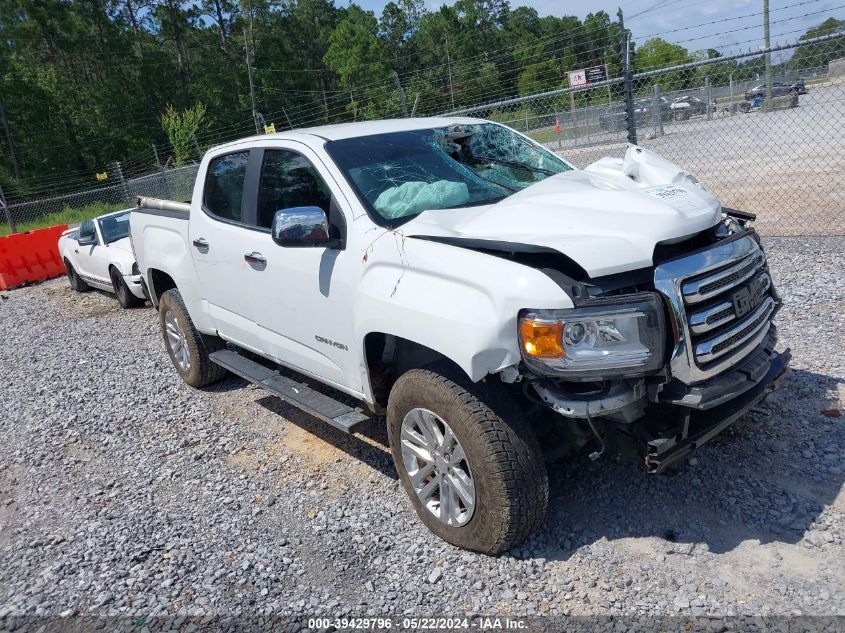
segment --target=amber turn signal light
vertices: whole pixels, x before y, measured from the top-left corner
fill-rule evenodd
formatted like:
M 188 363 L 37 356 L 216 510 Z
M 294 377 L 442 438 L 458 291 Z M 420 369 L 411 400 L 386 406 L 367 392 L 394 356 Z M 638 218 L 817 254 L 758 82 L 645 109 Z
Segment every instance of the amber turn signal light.
M 562 342 L 563 322 L 542 322 L 524 319 L 519 322 L 520 341 L 525 355 L 540 358 L 559 358 L 565 355 Z

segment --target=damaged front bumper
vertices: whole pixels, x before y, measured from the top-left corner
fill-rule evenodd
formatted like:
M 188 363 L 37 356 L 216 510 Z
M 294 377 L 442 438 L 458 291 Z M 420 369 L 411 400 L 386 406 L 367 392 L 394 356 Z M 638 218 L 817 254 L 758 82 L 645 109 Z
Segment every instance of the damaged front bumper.
M 698 408 L 675 406 L 673 412 L 674 424 L 655 424 L 646 418 L 639 424 L 631 425 L 631 430 L 649 472 L 659 473 L 713 438 L 758 404 L 782 382 L 791 356 L 788 349 L 781 353 L 772 350 L 767 359 L 762 361 L 758 355 L 723 379 L 721 387 L 728 387 L 723 393 L 710 392 L 710 400 L 700 400 Z M 700 399 L 703 393 L 719 385 L 707 385 L 690 391 L 687 396 Z
M 601 394 L 592 393 L 579 396 L 564 390 L 562 385 L 547 381 L 534 384 L 534 388 L 545 405 L 566 418 L 584 418 L 603 449 L 594 456 L 606 453 L 616 458 L 644 462 L 649 472 L 659 473 L 713 438 L 754 407 L 781 383 L 791 357 L 789 348 L 780 353 L 774 350 L 777 338 L 773 325 L 764 339 L 754 351 L 729 371 L 692 386 L 673 380 L 662 385 L 659 391 L 646 390 L 642 381 L 619 381 Z

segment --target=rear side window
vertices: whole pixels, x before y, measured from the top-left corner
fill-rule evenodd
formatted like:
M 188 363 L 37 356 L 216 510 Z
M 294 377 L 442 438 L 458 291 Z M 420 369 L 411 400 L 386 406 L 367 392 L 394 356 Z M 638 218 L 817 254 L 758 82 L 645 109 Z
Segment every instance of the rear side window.
M 224 219 L 238 222 L 242 221 L 242 208 L 244 184 L 249 151 L 230 154 L 215 158 L 210 162 L 205 184 L 203 204 L 207 210 L 216 216 Z

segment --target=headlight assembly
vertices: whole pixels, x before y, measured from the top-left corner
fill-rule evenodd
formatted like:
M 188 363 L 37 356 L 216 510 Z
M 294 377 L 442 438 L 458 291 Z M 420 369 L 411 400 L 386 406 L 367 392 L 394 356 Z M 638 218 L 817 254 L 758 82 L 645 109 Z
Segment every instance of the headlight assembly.
M 664 322 L 662 305 L 656 293 L 640 293 L 597 300 L 583 307 L 559 310 L 523 310 L 519 319 L 519 337 L 522 356 L 528 367 L 540 374 L 588 380 L 615 377 L 638 376 L 657 370 L 663 365 L 664 347 Z

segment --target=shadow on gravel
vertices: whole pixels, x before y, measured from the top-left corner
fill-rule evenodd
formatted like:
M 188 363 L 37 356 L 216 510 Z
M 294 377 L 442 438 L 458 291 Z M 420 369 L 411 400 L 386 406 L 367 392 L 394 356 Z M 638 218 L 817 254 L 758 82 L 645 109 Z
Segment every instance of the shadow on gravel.
M 687 555 L 706 550 L 717 554 L 731 551 L 744 541 L 795 544 L 807 536 L 805 543 L 812 550 L 820 532 L 808 532 L 823 512 L 842 493 L 844 477 L 841 456 L 845 451 L 845 423 L 842 418 L 829 418 L 820 414 L 829 393 L 845 380 L 793 368 L 780 389 L 731 428 L 693 454 L 692 465 L 686 461 L 668 475 L 649 475 L 639 464 L 591 463 L 583 456 L 568 464 L 549 464 L 551 499 L 544 526 L 525 544 L 510 553 L 518 558 L 568 559 L 575 550 L 602 540 L 655 538 L 663 541 L 630 542 L 631 548 L 666 554 Z
M 385 425 L 382 418 L 377 418 L 362 426 L 358 434 L 368 438 L 372 443 L 366 441 L 356 435 L 349 435 L 310 415 L 286 403 L 279 398 L 271 395 L 267 395 L 256 400 L 258 404 L 273 413 L 281 416 L 296 426 L 329 444 L 353 458 L 366 464 L 390 479 L 397 480 L 398 476 L 391 459 Z
M 249 382 L 242 378 L 233 374 L 229 374 L 225 379 L 202 388 L 204 392 L 222 393 L 239 390 L 247 388 L 250 384 Z

